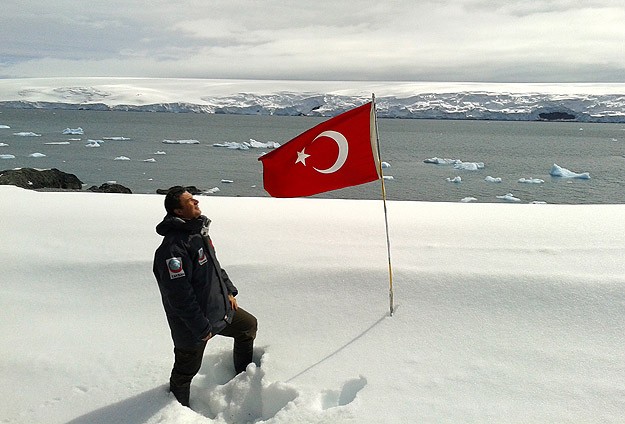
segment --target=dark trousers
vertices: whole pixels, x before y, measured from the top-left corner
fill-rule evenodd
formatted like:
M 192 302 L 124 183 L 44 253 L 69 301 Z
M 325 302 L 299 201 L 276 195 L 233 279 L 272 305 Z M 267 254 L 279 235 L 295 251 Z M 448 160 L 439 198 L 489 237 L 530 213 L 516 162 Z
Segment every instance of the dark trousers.
M 234 338 L 233 358 L 236 373 L 238 374 L 246 369 L 247 365 L 252 362 L 253 352 L 253 345 L 257 330 L 257 319 L 251 314 L 239 307 L 235 312 L 232 323 L 222 330 L 219 335 Z M 190 383 L 193 378 L 199 371 L 207 342 L 204 342 L 197 346 L 192 348 L 174 348 L 175 360 L 170 379 L 170 390 L 182 405 L 189 406 Z

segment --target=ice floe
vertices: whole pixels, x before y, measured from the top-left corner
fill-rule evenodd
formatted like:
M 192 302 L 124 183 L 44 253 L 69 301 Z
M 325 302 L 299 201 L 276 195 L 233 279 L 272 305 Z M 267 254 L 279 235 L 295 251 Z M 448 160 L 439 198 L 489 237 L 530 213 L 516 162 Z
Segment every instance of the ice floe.
M 39 134 L 32 132 L 16 132 L 18 133 L 13 133 L 14 136 L 29 137 L 41 137 L 41 134 Z
M 537 178 L 521 178 L 517 181 L 520 183 L 535 184 L 543 184 L 544 182 L 544 180 Z
M 265 142 L 260 142 L 251 138 L 248 142 L 231 142 L 215 143 L 211 146 L 216 147 L 222 147 L 234 150 L 239 150 L 260 149 L 265 148 L 274 149 L 280 147 L 279 143 L 271 141 Z
M 590 175 L 588 172 L 578 173 L 571 171 L 556 164 L 554 164 L 549 172 L 551 176 L 558 177 L 567 178 L 586 179 L 590 179 Z
M 510 202 L 520 202 L 521 200 L 513 195 L 512 193 L 507 193 L 507 194 L 500 196 L 495 196 L 499 199 Z
M 84 134 L 84 130 L 80 127 L 73 129 L 68 127 L 62 131 L 62 134 L 67 135 L 82 135 Z
M 168 139 L 164 139 L 162 142 L 162 143 L 167 144 L 200 144 L 200 142 L 198 140 L 192 139 L 172 140 Z

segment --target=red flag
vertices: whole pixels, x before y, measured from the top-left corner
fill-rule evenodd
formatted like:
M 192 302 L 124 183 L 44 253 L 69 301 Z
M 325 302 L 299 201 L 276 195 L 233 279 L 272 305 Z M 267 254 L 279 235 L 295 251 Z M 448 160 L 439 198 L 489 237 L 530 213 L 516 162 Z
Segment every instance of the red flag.
M 295 197 L 306 196 L 369 182 L 379 179 L 377 144 L 375 137 L 375 113 L 372 101 L 326 121 L 308 130 L 271 152 L 258 158 L 263 164 L 263 178 L 265 190 L 273 197 Z

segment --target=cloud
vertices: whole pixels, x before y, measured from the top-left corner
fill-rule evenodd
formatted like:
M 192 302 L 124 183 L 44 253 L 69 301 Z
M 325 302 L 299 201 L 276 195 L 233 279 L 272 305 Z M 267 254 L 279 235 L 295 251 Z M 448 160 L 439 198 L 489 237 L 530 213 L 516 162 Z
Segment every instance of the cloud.
M 588 0 L 581 5 L 575 0 L 493 2 L 489 0 L 372 2 L 363 0 L 302 2 L 222 0 L 207 2 L 198 0 L 121 2 L 117 0 L 84 4 L 63 0 L 52 3 L 41 0 L 9 3 L 0 19 L 0 43 L 4 48 L 0 60 L 0 77 L 56 76 L 123 76 L 229 78 L 422 80 L 551 82 L 596 81 L 625 82 L 625 56 L 620 53 L 625 42 L 625 7 L 620 0 Z

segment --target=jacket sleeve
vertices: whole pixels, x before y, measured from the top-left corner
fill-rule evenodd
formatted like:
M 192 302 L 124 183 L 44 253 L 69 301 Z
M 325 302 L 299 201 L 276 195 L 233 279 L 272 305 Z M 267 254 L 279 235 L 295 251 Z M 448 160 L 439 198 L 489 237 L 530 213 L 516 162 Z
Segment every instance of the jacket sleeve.
M 163 302 L 167 304 L 167 313 L 175 316 L 182 320 L 192 333 L 199 341 L 209 335 L 212 331 L 212 326 L 201 310 L 189 279 L 192 275 L 191 264 L 191 259 L 187 253 L 182 249 L 173 246 L 161 254 L 155 267 L 155 271 L 163 299 Z M 173 277 L 167 262 L 168 258 L 180 258 L 182 265 L 182 270 L 181 275 Z
M 220 267 L 222 279 L 228 290 L 228 294 L 233 294 L 231 295 L 236 296 L 238 294 L 238 290 L 234 285 L 230 279 L 227 273 L 224 269 Z

